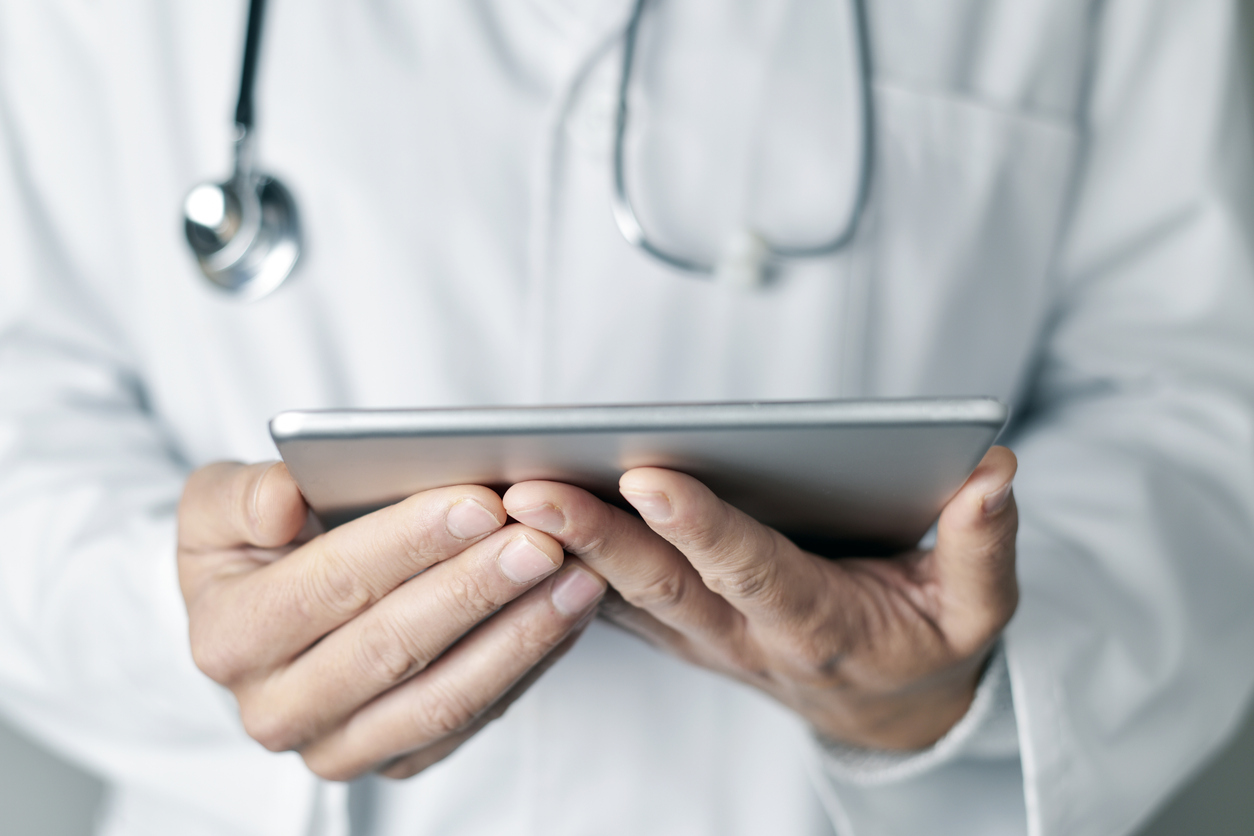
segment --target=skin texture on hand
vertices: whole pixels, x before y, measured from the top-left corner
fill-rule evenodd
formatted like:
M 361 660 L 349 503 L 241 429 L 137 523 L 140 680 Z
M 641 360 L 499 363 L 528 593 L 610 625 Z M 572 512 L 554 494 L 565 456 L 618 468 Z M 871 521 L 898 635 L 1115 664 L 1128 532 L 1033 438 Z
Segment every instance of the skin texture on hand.
M 374 769 L 390 777 L 408 777 L 442 759 L 498 715 L 570 647 L 595 613 L 606 584 L 547 535 L 507 520 L 500 498 L 488 488 L 469 486 L 430 490 L 330 531 L 309 537 L 309 510 L 282 462 L 250 466 L 222 462 L 202 468 L 189 477 L 179 509 L 179 579 L 189 615 L 192 655 L 203 672 L 235 693 L 247 732 L 272 751 L 297 750 L 316 775 L 342 781 Z
M 825 738 L 868 748 L 902 750 L 924 749 L 942 737 L 967 711 L 991 646 L 1014 613 L 1018 600 L 1014 550 L 1018 521 L 1011 485 L 1017 462 L 1009 449 L 994 447 L 939 516 L 935 548 L 887 558 L 828 560 L 803 551 L 790 541 L 723 502 L 692 477 L 652 467 L 628 471 L 620 481 L 621 493 L 639 512 L 643 520 L 569 485 L 547 482 L 519 483 L 506 492 L 503 502 L 511 517 L 549 535 L 608 581 L 616 592 L 603 606 L 602 615 L 666 651 L 759 688 L 799 713 Z

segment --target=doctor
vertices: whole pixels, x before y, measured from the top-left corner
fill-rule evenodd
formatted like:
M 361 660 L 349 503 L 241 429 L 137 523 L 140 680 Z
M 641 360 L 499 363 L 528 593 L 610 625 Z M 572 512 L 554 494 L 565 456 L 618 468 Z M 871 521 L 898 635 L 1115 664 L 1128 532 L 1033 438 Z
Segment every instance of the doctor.
M 1231 731 L 1251 687 L 1254 496 L 1254 277 L 1248 234 L 1254 175 L 1235 1 L 1044 0 L 978 8 L 934 0 L 867 3 L 875 136 L 870 196 L 849 246 L 825 257 L 782 261 L 765 287 L 746 289 L 690 277 L 626 244 L 612 218 L 614 111 L 627 3 L 274 3 L 258 78 L 258 160 L 297 196 L 308 247 L 296 275 L 270 296 L 247 305 L 204 283 L 175 222 L 188 186 L 225 169 L 243 6 L 0 1 L 0 468 L 0 701 L 23 725 L 112 781 L 102 833 L 658 833 L 1127 833 Z M 212 463 L 272 459 L 264 421 L 288 407 L 906 396 L 994 394 L 1017 408 L 1010 452 L 994 451 L 943 515 L 933 549 L 885 563 L 819 563 L 674 473 L 634 470 L 622 483 L 642 522 L 560 484 L 518 484 L 502 498 L 471 486 L 425 494 L 315 540 L 301 530 L 304 509 L 281 465 Z M 792 246 L 823 239 L 849 221 L 860 173 L 855 24 L 845 3 L 649 3 L 638 43 L 627 183 L 642 225 L 665 249 L 716 262 L 737 229 Z M 333 782 L 376 769 L 411 780 Z

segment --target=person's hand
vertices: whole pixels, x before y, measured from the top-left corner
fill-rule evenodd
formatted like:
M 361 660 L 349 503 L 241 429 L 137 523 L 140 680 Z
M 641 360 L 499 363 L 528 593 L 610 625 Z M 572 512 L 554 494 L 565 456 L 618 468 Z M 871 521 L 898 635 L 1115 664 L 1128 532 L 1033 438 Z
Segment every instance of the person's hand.
M 563 563 L 563 549 L 549 536 L 507 521 L 499 496 L 485 487 L 454 487 L 425 492 L 301 543 L 309 511 L 283 463 L 246 466 L 223 463 L 200 468 L 188 479 L 179 510 L 179 578 L 189 614 L 192 655 L 203 672 L 235 693 L 247 733 L 273 751 L 297 749 L 315 774 L 343 781 L 373 769 L 391 777 L 407 777 L 440 760 L 503 711 L 577 638 L 604 593 L 604 582 L 574 558 Z
M 664 469 L 640 468 L 627 472 L 620 481 L 621 495 L 639 511 L 645 522 L 578 489 L 552 482 L 521 482 L 505 493 L 504 504 L 512 518 L 553 535 L 569 554 L 578 555 L 620 594 L 622 601 L 604 603 L 601 614 L 682 658 L 752 684 L 796 711 L 826 738 L 868 748 L 907 750 L 926 747 L 941 738 L 967 711 L 990 648 L 1018 605 L 1015 563 L 1017 512 L 1010 489 L 1017 462 L 1009 449 L 993 448 L 939 517 L 935 548 L 886 559 L 824 559 L 803 551 L 786 538 L 719 500 L 696 479 Z

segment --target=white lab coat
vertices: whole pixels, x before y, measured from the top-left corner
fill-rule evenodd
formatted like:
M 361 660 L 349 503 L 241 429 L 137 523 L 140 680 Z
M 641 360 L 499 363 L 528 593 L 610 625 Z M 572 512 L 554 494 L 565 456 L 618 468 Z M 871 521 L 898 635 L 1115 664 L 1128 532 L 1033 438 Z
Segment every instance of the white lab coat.
M 832 257 L 788 264 L 769 288 L 744 292 L 679 275 L 626 245 L 611 222 L 609 159 L 623 0 L 287 1 L 270 4 L 259 90 L 260 159 L 296 192 L 309 245 L 297 277 L 267 300 L 241 305 L 201 281 L 181 238 L 180 202 L 192 183 L 226 173 L 244 2 L 2 0 L 0 25 L 0 704 L 23 726 L 113 782 L 104 833 L 254 834 L 371 833 L 618 834 L 1115 834 L 1128 832 L 1230 733 L 1254 678 L 1254 266 L 1249 238 L 1254 178 L 1235 0 L 869 0 L 876 136 L 871 200 L 853 246 Z M 175 575 L 173 509 L 188 469 L 215 460 L 272 458 L 266 419 L 287 408 L 902 396 L 996 395 L 1015 407 L 1022 602 L 972 715 L 935 751 L 902 760 L 822 749 L 795 718 L 760 695 L 661 655 L 601 624 L 505 716 L 440 765 L 405 783 L 321 784 L 293 754 L 270 755 L 242 734 L 231 698 L 193 668 Z M 646 227 L 664 244 L 707 259 L 741 225 L 796 244 L 824 238 L 843 223 L 857 171 L 850 23 L 841 3 L 678 0 L 653 4 L 642 38 L 632 116 L 631 187 Z

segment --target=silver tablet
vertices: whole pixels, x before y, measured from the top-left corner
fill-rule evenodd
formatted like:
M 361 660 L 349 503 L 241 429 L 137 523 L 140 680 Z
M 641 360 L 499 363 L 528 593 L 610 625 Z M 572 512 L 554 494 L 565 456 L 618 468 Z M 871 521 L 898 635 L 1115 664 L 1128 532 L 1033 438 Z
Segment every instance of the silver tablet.
M 553 480 L 577 485 L 611 501 L 618 501 L 617 482 L 624 470 L 653 465 L 685 472 L 701 480 L 726 501 L 801 541 L 817 539 L 893 548 L 916 544 L 995 440 L 1007 420 L 1008 408 L 994 399 L 978 398 L 451 409 L 298 411 L 280 413 L 270 423 L 272 437 L 312 509 L 331 527 L 428 488 L 474 483 L 499 489 L 526 480 Z

